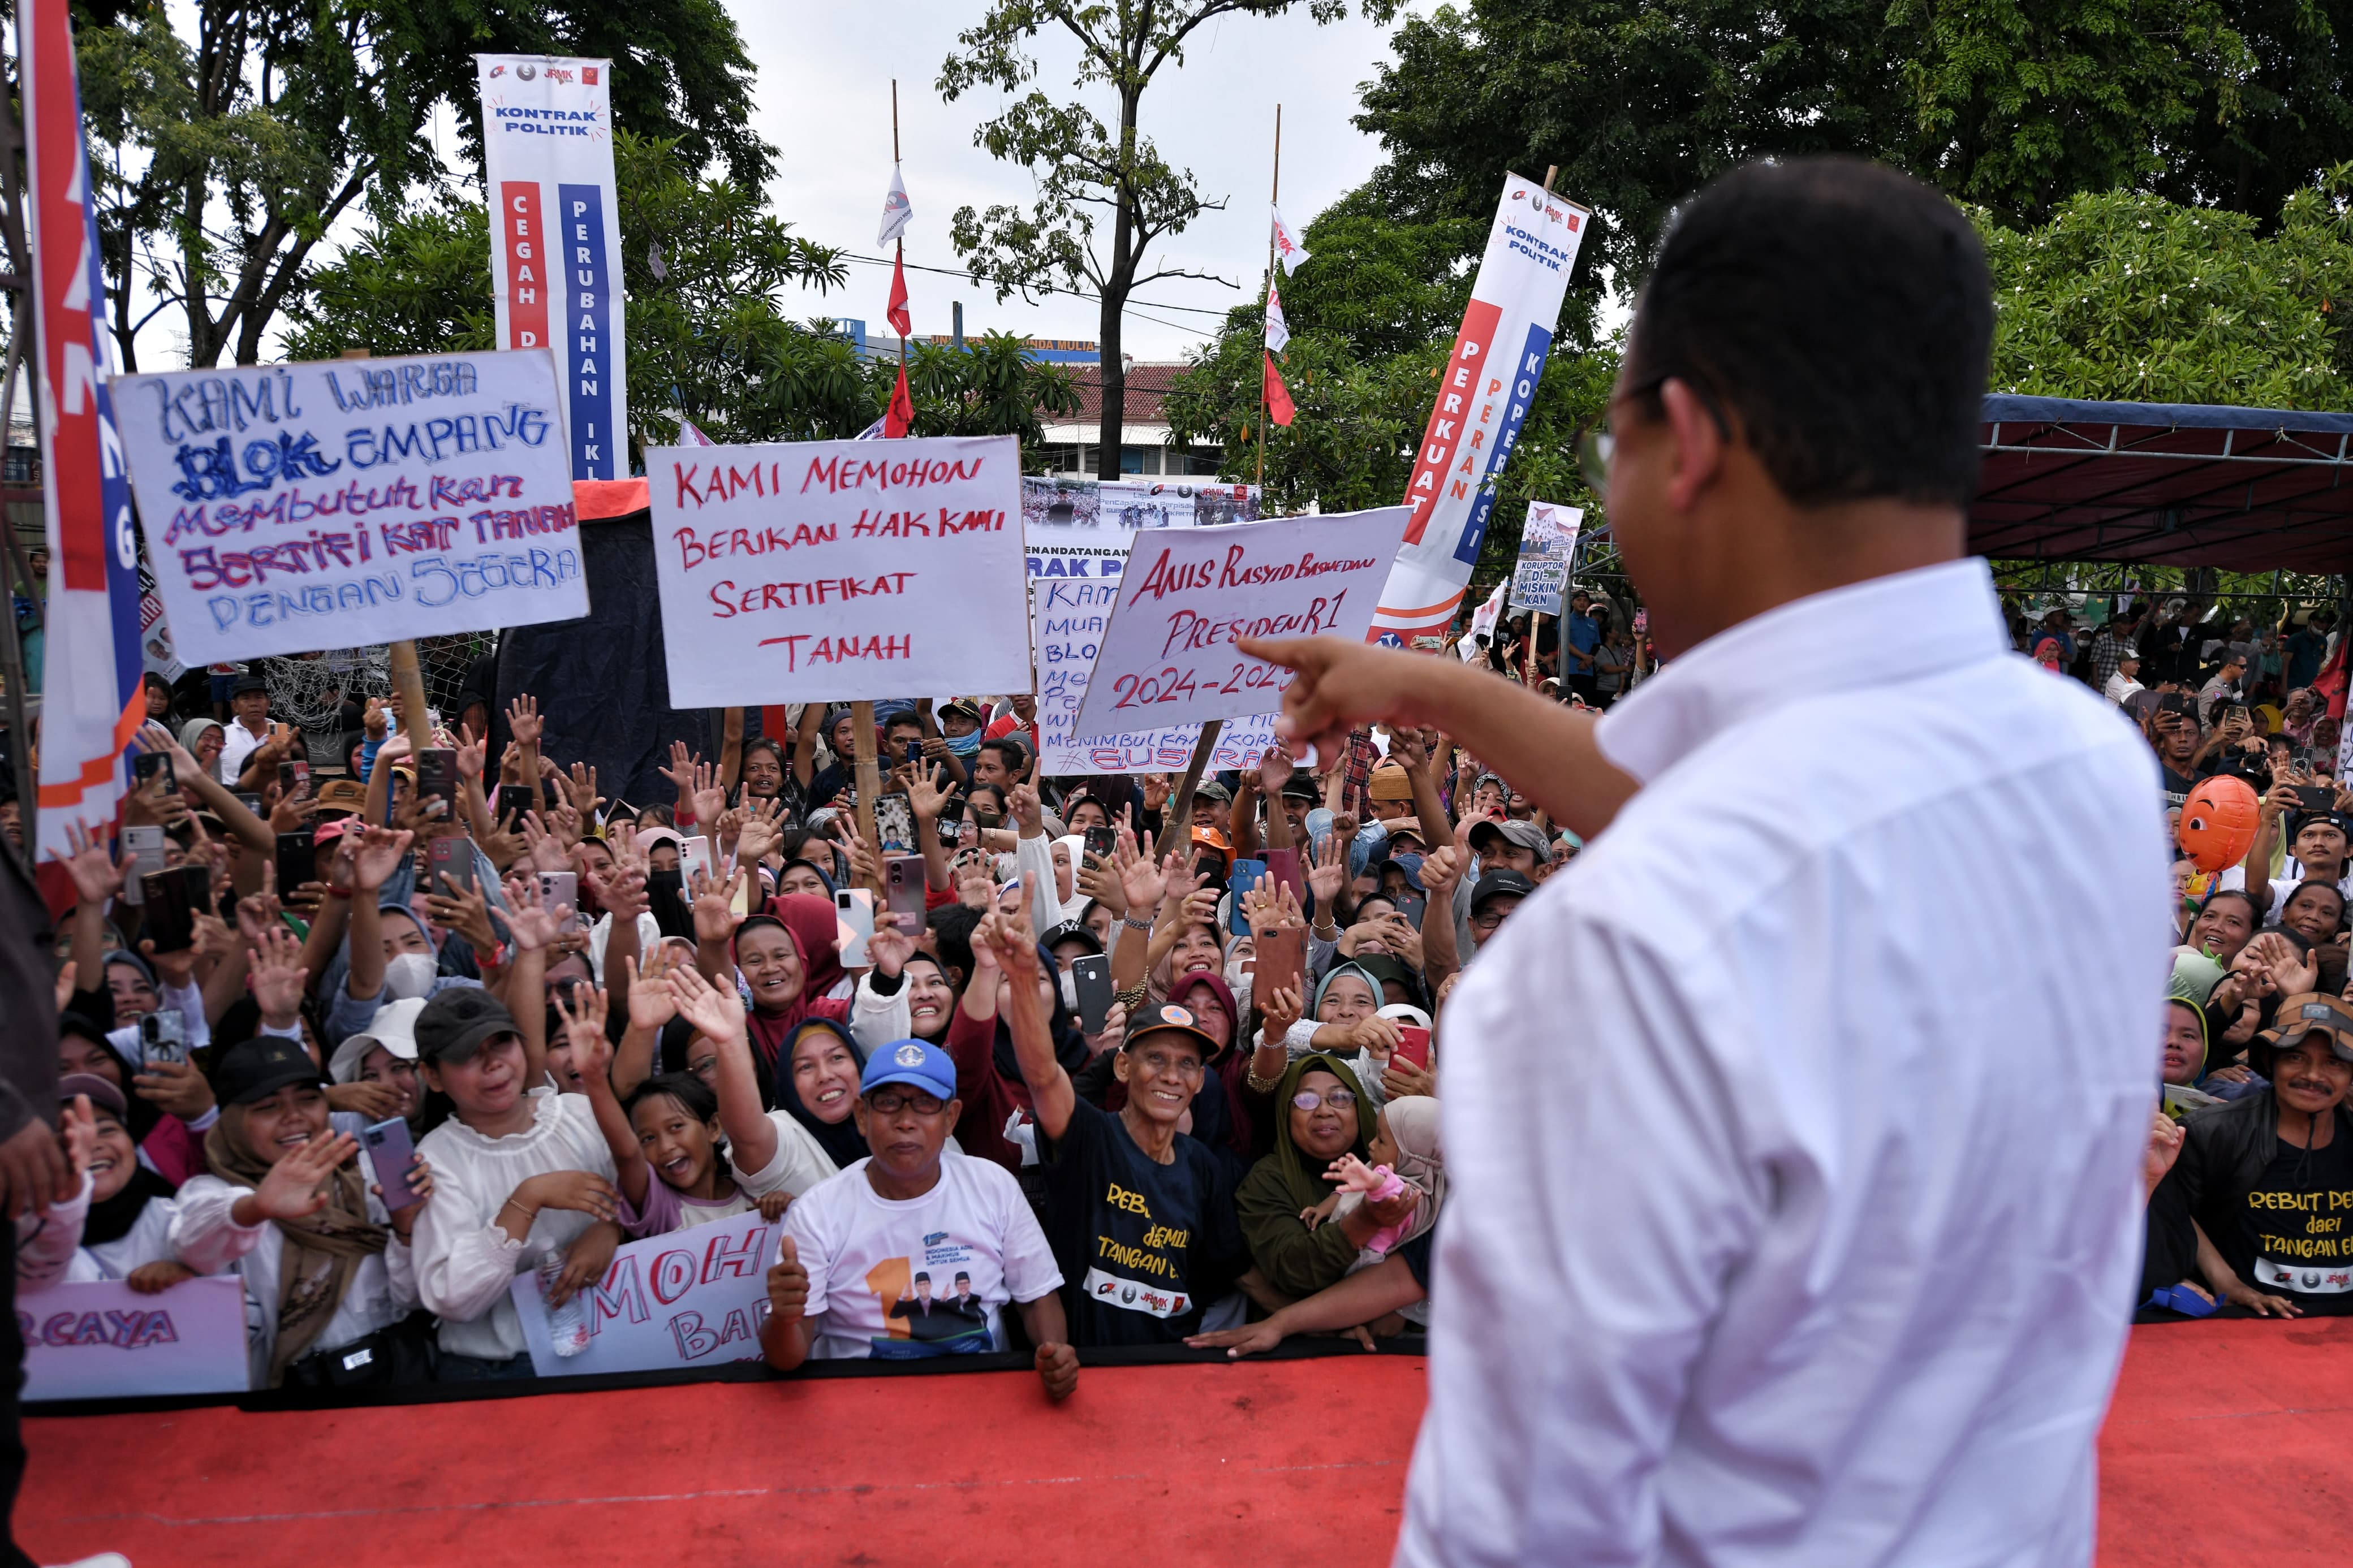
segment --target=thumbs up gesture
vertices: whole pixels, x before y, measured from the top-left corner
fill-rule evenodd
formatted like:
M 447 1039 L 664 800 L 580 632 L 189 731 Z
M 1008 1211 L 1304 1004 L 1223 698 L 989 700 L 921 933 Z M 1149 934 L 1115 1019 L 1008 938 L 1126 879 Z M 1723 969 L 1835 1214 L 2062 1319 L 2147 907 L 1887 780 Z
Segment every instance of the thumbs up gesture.
M 807 1272 L 797 1258 L 797 1243 L 791 1236 L 780 1239 L 780 1259 L 767 1271 L 766 1279 L 769 1303 L 773 1318 L 779 1321 L 802 1318 L 809 1288 Z

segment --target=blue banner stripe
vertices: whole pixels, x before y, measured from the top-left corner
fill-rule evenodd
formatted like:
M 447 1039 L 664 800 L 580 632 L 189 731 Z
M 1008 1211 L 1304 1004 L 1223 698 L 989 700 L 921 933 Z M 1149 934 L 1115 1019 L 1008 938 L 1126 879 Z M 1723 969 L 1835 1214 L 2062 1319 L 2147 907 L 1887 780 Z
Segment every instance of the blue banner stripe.
M 1532 324 L 1524 348 L 1512 371 L 1515 378 L 1505 417 L 1490 453 L 1480 488 L 1454 552 L 1456 561 L 1475 567 L 1497 495 L 1493 481 L 1501 476 L 1524 422 L 1548 355 L 1553 334 L 1540 324 Z
M 554 295 L 561 317 L 551 317 L 551 333 L 562 346 L 575 479 L 615 479 L 626 435 L 617 427 L 616 411 L 623 391 L 616 375 L 613 297 L 607 250 L 603 188 L 594 184 L 566 184 L 557 186 L 563 285 Z

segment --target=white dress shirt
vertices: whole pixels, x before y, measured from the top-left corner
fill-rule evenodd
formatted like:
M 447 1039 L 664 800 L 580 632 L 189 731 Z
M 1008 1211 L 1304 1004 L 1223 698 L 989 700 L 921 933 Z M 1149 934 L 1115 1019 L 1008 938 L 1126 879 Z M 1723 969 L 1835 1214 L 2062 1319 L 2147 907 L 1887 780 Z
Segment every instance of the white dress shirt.
M 269 725 L 265 719 L 263 731 L 258 734 L 247 727 L 242 719 L 233 718 L 224 725 L 224 747 L 217 764 L 222 781 L 234 790 L 250 756 L 269 737 Z
M 2156 1094 L 2158 1016 L 2169 943 L 2168 858 L 2149 747 L 2098 695 L 2011 656 L 1987 568 L 1974 559 L 1875 580 L 1786 605 L 1723 633 L 1666 667 L 1600 721 L 1599 744 L 1644 787 L 1574 862 L 1539 886 L 1472 964 L 1448 1011 L 1443 1131 L 1451 1193 L 1437 1231 L 1430 1404 L 1412 1465 L 1400 1564 L 2088 1565 L 2095 1505 L 2094 1443 L 2127 1329 L 2142 1242 L 2137 1171 Z

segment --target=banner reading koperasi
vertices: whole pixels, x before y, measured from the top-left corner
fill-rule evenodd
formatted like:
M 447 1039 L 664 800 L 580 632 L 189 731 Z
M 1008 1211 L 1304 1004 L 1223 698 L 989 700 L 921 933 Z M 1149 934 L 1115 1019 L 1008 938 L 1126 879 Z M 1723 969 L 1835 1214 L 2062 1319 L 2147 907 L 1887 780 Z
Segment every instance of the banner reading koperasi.
M 1408 647 L 1419 637 L 1443 634 L 1461 601 L 1497 499 L 1492 483 L 1507 462 L 1540 378 L 1589 212 L 1517 175 L 1507 175 L 1501 203 L 1404 499 L 1411 519 L 1368 634 L 1369 639 Z
M 478 54 L 498 346 L 505 350 L 554 346 L 564 392 L 574 479 L 626 478 L 628 430 L 620 244 L 612 144 L 608 60 Z

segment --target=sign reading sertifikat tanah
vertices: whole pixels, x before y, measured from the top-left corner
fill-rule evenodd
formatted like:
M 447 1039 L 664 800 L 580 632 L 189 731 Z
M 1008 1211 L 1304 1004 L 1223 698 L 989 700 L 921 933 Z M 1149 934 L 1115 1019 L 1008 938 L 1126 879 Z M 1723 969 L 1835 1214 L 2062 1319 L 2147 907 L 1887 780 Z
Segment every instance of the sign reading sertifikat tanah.
M 1170 724 L 1266 713 L 1278 708 L 1290 672 L 1239 651 L 1237 637 L 1334 635 L 1362 640 L 1407 522 L 1406 509 L 1391 509 L 1140 535 L 1133 544 L 1073 730 L 1078 738 Z
M 196 664 L 576 618 L 588 609 L 554 363 L 545 350 L 238 367 L 119 377 L 112 385 L 151 563 L 181 660 Z
M 651 448 L 646 454 L 671 705 L 681 708 L 886 698 L 912 692 L 1027 691 L 1030 684 L 1018 441 L 999 437 Z

